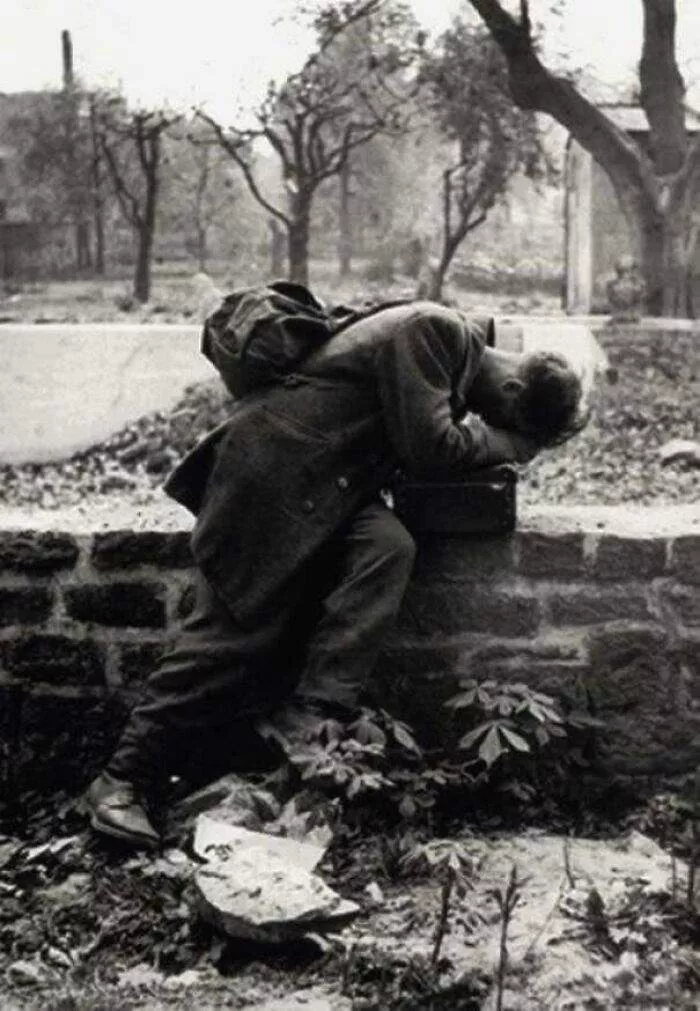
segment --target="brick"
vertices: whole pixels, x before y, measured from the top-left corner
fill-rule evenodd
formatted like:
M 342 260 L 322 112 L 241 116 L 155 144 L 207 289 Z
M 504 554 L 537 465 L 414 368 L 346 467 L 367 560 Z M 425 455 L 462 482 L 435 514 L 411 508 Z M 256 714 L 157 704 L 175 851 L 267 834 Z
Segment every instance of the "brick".
M 183 588 L 176 605 L 175 614 L 176 618 L 181 621 L 189 617 L 194 609 L 196 598 L 196 588 L 195 584 L 189 584 Z
M 556 580 L 574 578 L 581 575 L 584 569 L 583 535 L 578 533 L 546 534 L 524 530 L 517 533 L 517 570 L 520 574 L 531 577 Z
M 63 635 L 38 633 L 23 635 L 4 644 L 4 663 L 9 673 L 32 681 L 56 684 L 76 684 L 87 685 L 103 683 L 104 663 L 102 652 L 95 642 Z
M 138 627 L 161 628 L 166 624 L 165 590 L 162 584 L 150 582 L 123 582 L 103 585 L 93 584 L 71 586 L 64 589 L 64 598 L 69 616 L 77 620 L 113 627 Z
M 672 574 L 678 577 L 681 581 L 694 585 L 700 585 L 700 535 L 675 538 L 672 545 L 670 569 Z
M 165 641 L 154 642 L 132 643 L 120 644 L 118 648 L 119 656 L 119 667 L 124 685 L 128 685 L 144 680 L 155 668 L 159 660 L 167 647 Z
M 671 605 L 684 625 L 692 627 L 700 626 L 700 589 L 678 586 L 674 586 L 664 590 L 664 597 Z
M 12 588 L 0 587 L 0 627 L 5 627 L 17 624 L 35 624 L 44 622 L 49 616 L 52 608 L 53 595 L 49 587 L 39 586 L 32 587 L 18 587 Z
M 418 549 L 413 572 L 413 579 L 422 582 L 454 580 L 460 581 L 472 580 L 482 583 L 506 579 L 513 574 L 514 566 L 514 539 L 510 536 L 493 536 L 489 535 L 469 536 L 465 535 L 458 537 L 421 537 L 416 541 Z
M 69 535 L 51 532 L 28 531 L 4 532 L 0 534 L 0 569 L 4 568 L 17 572 L 23 572 L 38 575 L 48 575 L 59 570 L 73 568 L 79 556 L 79 547 L 76 541 Z
M 114 749 L 126 715 L 124 703 L 118 696 L 101 694 L 100 698 L 68 698 L 54 695 L 24 692 L 21 701 L 21 741 L 15 751 L 13 767 L 15 793 L 21 795 L 30 792 L 53 799 L 60 790 L 71 796 L 79 795 L 102 768 Z M 0 715 L 5 711 L 9 700 L 9 693 L 0 687 Z M 12 740 L 12 725 L 10 721 L 7 740 Z
M 187 532 L 129 531 L 110 531 L 96 534 L 92 546 L 91 559 L 94 566 L 101 570 L 130 569 L 144 565 L 152 565 L 163 568 L 185 568 L 194 565 L 189 545 L 190 536 Z
M 495 591 L 467 586 L 433 586 L 414 583 L 410 585 L 402 606 L 398 624 L 399 631 L 410 635 L 454 635 L 468 633 L 490 633 L 505 637 L 534 635 L 539 625 L 540 613 L 538 600 L 513 591 Z
M 548 599 L 552 623 L 558 626 L 578 626 L 620 620 L 644 620 L 652 617 L 648 602 L 643 592 L 635 589 L 602 587 L 598 589 L 591 587 L 583 587 L 575 589 L 564 590 L 549 594 Z
M 664 574 L 666 547 L 664 540 L 623 538 L 612 536 L 602 536 L 598 542 L 592 574 L 598 579 L 620 581 L 651 578 Z
M 586 684 L 596 712 L 603 721 L 604 727 L 600 734 L 601 757 L 612 769 L 632 775 L 672 774 L 694 770 L 700 760 L 699 714 L 693 700 L 692 687 L 678 646 L 660 626 L 619 622 L 591 635 L 589 646 L 590 671 Z

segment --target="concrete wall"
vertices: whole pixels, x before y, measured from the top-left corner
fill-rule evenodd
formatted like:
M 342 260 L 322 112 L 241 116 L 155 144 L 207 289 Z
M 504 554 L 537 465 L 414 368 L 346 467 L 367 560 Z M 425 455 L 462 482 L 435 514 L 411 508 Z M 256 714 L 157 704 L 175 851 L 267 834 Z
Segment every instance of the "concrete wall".
M 200 351 L 201 325 L 101 324 L 89 325 L 13 325 L 0 325 L 0 464 L 62 460 L 111 436 L 144 414 L 172 409 L 188 385 L 216 378 L 217 373 Z M 587 327 L 515 317 L 499 328 L 499 346 L 516 350 L 551 346 L 573 357 L 585 372 L 597 354 Z
M 173 407 L 188 384 L 213 378 L 217 373 L 199 352 L 200 326 L 184 325 L 93 324 L 8 325 L 0 326 L 0 463 L 59 461 L 106 438 L 144 414 Z
M 377 668 L 377 681 L 389 705 L 425 729 L 440 727 L 441 701 L 454 690 L 456 673 L 523 681 L 545 691 L 582 699 L 588 691 L 606 725 L 600 739 L 611 769 L 650 776 L 694 769 L 700 761 L 700 533 L 695 525 L 669 534 L 582 531 L 560 511 L 558 524 L 523 525 L 511 537 L 425 537 L 421 543 L 415 573 L 398 625 Z M 76 789 L 107 754 L 132 696 L 193 603 L 187 532 L 124 531 L 83 535 L 29 531 L 0 533 L 0 726 L 7 756 L 30 740 L 31 789 L 65 783 L 68 766 Z

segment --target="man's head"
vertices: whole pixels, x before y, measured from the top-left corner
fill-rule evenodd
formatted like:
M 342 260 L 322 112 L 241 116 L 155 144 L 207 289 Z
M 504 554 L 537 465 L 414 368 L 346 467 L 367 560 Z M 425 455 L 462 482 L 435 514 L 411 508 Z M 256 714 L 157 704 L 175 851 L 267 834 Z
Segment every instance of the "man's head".
M 496 427 L 514 430 L 543 446 L 557 444 L 581 429 L 587 420 L 581 416 L 582 386 L 579 378 L 565 358 L 555 353 L 542 351 L 525 354 L 516 354 L 489 349 L 485 353 L 481 369 L 472 388 L 474 407 L 488 423 Z

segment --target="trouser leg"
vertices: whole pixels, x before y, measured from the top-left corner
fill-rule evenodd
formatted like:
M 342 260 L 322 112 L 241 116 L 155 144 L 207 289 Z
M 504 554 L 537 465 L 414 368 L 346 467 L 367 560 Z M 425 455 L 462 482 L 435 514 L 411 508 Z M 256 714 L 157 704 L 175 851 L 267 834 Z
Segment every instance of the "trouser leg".
M 184 624 L 175 647 L 165 655 L 147 681 L 142 698 L 132 712 L 106 769 L 115 777 L 137 783 L 147 789 L 160 782 L 168 772 L 182 771 L 183 763 L 195 756 L 198 748 L 212 747 L 215 738 L 222 738 L 233 760 L 245 741 L 249 744 L 253 724 L 259 716 L 269 712 L 294 690 L 293 672 L 279 663 L 278 648 L 290 619 L 288 611 L 282 608 L 254 630 L 240 628 L 203 578 L 198 575 L 196 607 Z
M 300 698 L 353 707 L 365 687 L 387 633 L 395 621 L 410 577 L 415 556 L 415 543 L 405 527 L 382 502 L 376 501 L 363 508 L 322 553 L 316 563 L 326 566 L 327 593 L 320 602 L 317 620 L 309 638 L 303 671 L 296 694 Z

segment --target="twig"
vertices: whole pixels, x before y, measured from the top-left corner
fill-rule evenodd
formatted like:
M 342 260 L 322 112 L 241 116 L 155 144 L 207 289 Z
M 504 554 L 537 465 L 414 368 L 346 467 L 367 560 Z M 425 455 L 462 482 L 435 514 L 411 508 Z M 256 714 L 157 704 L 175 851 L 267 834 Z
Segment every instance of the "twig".
M 576 887 L 576 882 L 571 863 L 570 836 L 564 838 L 563 848 L 564 864 L 565 871 L 569 886 L 572 889 Z
M 431 959 L 431 964 L 434 970 L 437 966 L 440 952 L 447 929 L 449 918 L 450 902 L 456 879 L 455 871 L 449 867 L 446 870 L 446 876 L 441 889 L 441 905 L 439 918 L 436 927 L 434 944 Z
M 518 880 L 517 867 L 513 863 L 506 888 L 492 893 L 499 905 L 501 914 L 501 926 L 499 960 L 497 975 L 497 982 L 496 1011 L 503 1011 L 503 1002 L 505 982 L 508 965 L 508 931 L 513 912 L 521 896 L 520 887 L 522 883 Z

